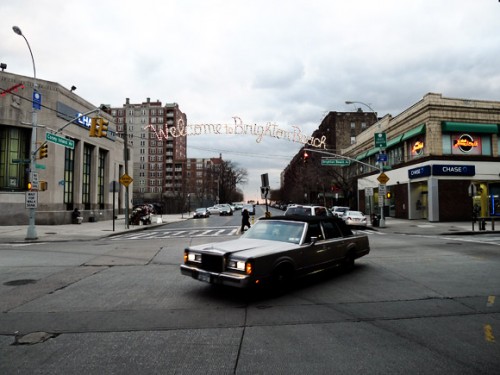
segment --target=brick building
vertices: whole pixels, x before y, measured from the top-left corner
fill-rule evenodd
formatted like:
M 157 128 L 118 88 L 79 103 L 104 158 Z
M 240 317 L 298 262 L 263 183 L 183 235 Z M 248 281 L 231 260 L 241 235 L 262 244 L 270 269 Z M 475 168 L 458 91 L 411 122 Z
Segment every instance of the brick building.
M 292 160 L 282 173 L 281 180 L 281 198 L 284 202 L 303 203 L 316 203 L 328 206 L 347 204 L 350 187 L 345 182 L 339 168 L 333 167 L 321 167 L 321 158 L 327 156 L 308 151 L 307 161 L 304 160 L 304 147 L 294 156 Z M 341 150 L 357 142 L 357 137 L 377 121 L 376 113 L 359 110 L 354 112 L 329 112 L 322 121 L 318 128 L 313 132 L 312 137 L 317 138 L 325 137 L 326 148 L 333 154 L 340 154 Z
M 111 108 L 111 113 L 117 123 L 117 135 L 123 138 L 127 138 L 134 149 L 134 156 L 132 160 L 132 172 L 134 177 L 132 202 L 135 204 L 151 202 L 162 204 L 166 212 L 180 212 L 184 205 L 190 192 L 186 189 L 186 166 L 187 138 L 185 134 L 180 135 L 170 130 L 188 122 L 186 116 L 180 109 L 178 103 L 168 103 L 164 105 L 159 101 L 151 101 L 149 97 L 145 102 L 134 104 L 127 98 L 124 106 Z

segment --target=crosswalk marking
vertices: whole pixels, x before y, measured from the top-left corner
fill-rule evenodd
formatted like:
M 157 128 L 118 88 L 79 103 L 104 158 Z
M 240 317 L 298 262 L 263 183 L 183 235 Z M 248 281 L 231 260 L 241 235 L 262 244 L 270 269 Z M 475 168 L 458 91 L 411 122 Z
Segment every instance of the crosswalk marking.
M 171 229 L 147 231 L 128 233 L 123 234 L 111 237 L 111 240 L 133 240 L 156 239 L 180 238 L 201 237 L 235 236 L 238 232 L 238 227 L 227 227 L 223 228 L 209 228 L 186 230 Z

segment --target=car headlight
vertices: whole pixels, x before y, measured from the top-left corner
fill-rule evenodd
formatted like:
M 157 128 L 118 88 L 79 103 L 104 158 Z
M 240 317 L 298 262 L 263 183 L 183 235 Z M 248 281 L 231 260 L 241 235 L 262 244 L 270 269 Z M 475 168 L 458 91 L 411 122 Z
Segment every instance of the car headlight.
M 184 255 L 184 263 L 192 262 L 201 263 L 201 254 L 193 252 L 189 252 L 188 250 L 185 250 Z
M 248 275 L 252 274 L 253 270 L 253 265 L 251 261 L 247 260 L 248 261 L 238 260 L 229 260 L 227 266 L 229 269 L 233 269 L 242 272 L 246 273 Z

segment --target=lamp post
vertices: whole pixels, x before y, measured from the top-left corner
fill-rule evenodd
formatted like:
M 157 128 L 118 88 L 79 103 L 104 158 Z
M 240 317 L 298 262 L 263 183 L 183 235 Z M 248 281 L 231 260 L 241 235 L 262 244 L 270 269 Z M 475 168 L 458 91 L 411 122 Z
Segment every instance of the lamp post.
M 382 196 L 382 200 L 379 196 L 379 202 L 381 201 L 382 203 L 380 206 L 380 216 L 379 227 L 384 228 L 385 226 L 384 210 L 385 198 L 383 194 Z M 345 104 L 360 104 L 366 106 L 375 116 L 378 121 L 378 119 L 377 114 L 371 106 L 363 102 L 357 101 L 345 101 Z M 380 161 L 380 166 L 379 170 L 381 175 L 383 172 L 383 163 L 384 162 Z M 379 189 L 379 195 L 380 197 L 380 187 Z M 379 126 L 380 128 L 380 123 Z
M 33 55 L 30 45 L 27 39 L 23 34 L 21 30 L 18 26 L 13 26 L 13 31 L 24 38 L 28 47 L 31 56 L 33 68 L 33 97 L 32 120 L 32 129 L 30 151 L 29 181 L 33 187 L 33 174 L 36 167 L 35 165 L 36 161 L 36 157 L 37 123 L 37 110 L 39 107 L 35 104 L 40 102 L 40 97 L 37 88 L 35 61 Z M 38 238 L 35 224 L 36 208 L 29 208 L 29 223 L 27 231 L 26 240 L 35 240 Z

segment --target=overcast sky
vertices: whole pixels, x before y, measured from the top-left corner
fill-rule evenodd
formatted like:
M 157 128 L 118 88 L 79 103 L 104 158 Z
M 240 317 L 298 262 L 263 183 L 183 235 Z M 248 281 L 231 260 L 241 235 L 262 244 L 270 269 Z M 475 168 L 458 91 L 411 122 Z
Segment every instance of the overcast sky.
M 32 62 L 25 41 L 11 30 L 13 25 L 19 26 L 30 43 L 34 56 L 38 78 L 56 82 L 68 88 L 75 84 L 79 96 L 96 105 L 122 106 L 129 97 L 132 104 L 157 99 L 164 103 L 176 102 L 187 116 L 188 124 L 233 124 L 235 115 L 245 124 L 266 125 L 269 121 L 290 132 L 295 127 L 310 135 L 329 111 L 354 111 L 356 107 L 344 104 L 346 100 L 366 102 L 381 116 L 389 113 L 395 116 L 419 100 L 428 92 L 441 93 L 447 97 L 500 100 L 500 2 L 496 0 L 251 0 L 161 0 L 157 1 L 107 0 L 11 0 L 0 3 L 0 62 L 7 64 L 9 72 L 33 76 Z M 279 188 L 280 174 L 302 145 L 290 141 L 268 137 L 259 142 L 251 135 L 202 135 L 188 137 L 188 157 L 222 157 L 249 171 L 249 183 L 242 187 L 246 199 L 259 199 L 260 175 L 268 172 L 271 188 Z

